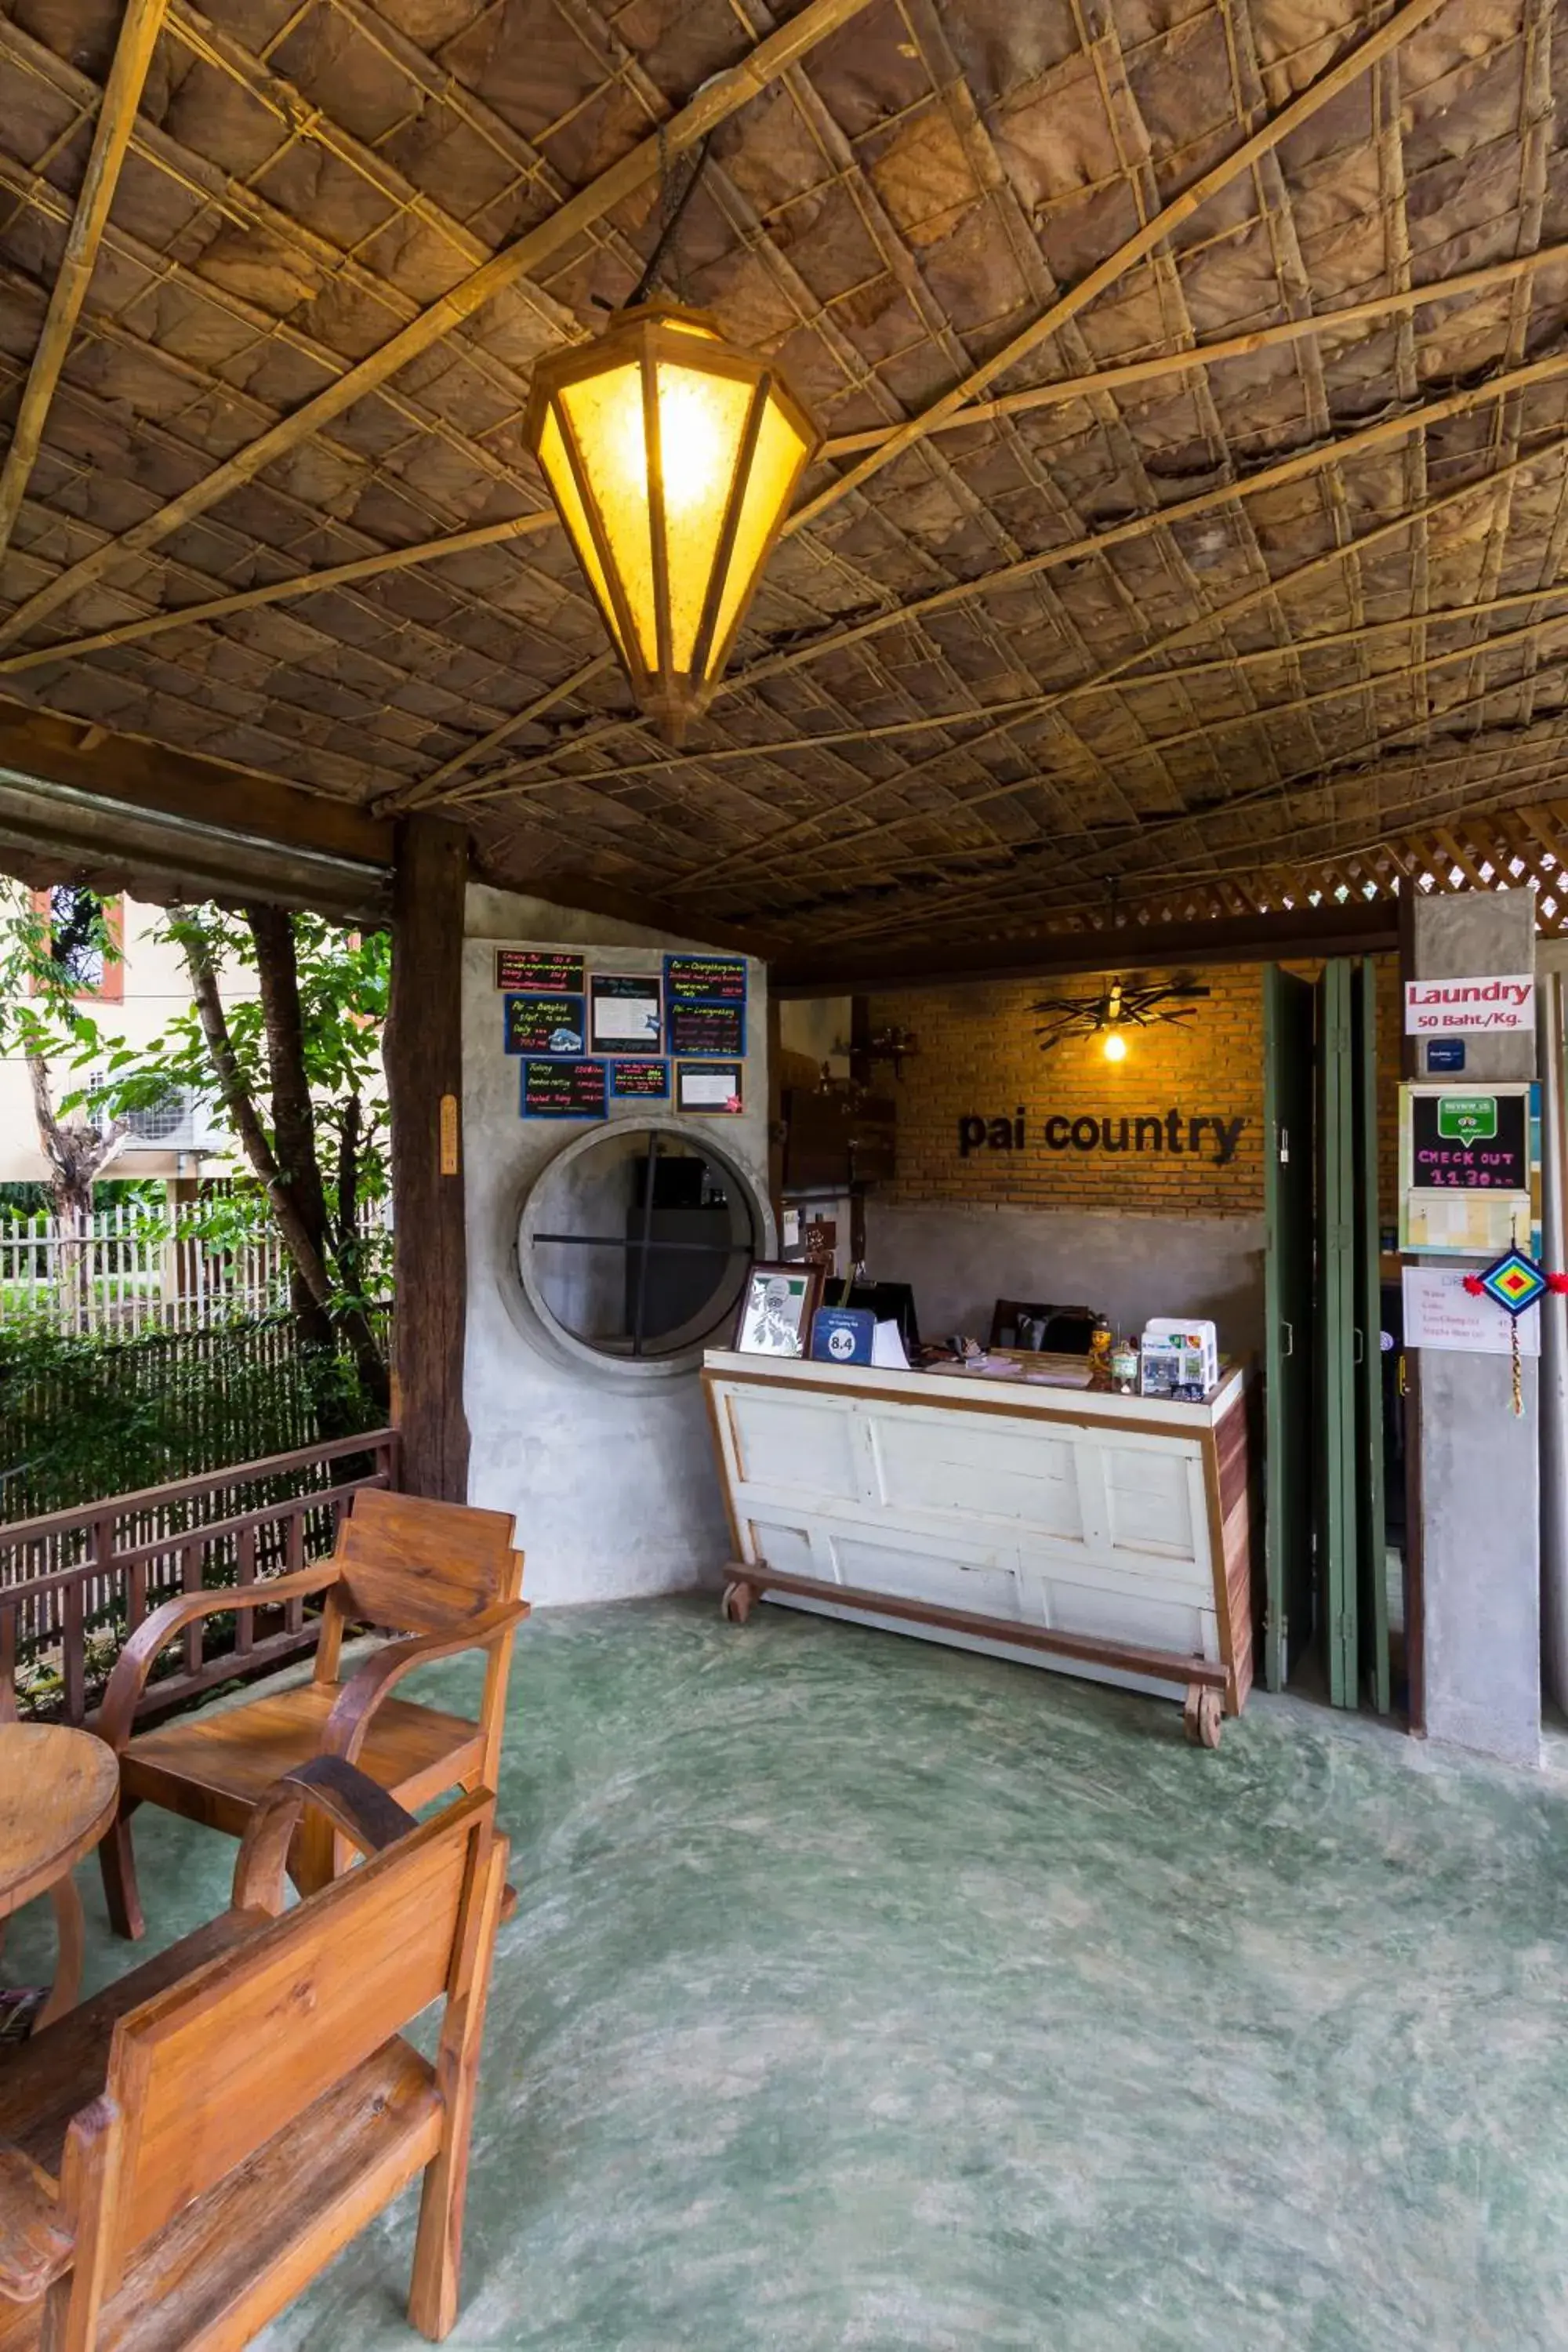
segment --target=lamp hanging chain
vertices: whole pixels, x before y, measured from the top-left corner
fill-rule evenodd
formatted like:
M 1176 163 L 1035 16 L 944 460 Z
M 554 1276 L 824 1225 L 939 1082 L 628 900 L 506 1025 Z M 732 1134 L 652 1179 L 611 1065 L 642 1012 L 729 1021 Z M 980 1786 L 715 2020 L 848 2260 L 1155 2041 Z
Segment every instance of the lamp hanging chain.
M 702 174 L 713 133 L 707 134 L 697 147 L 691 167 L 678 202 L 673 197 L 673 184 L 668 167 L 665 129 L 661 124 L 658 131 L 661 224 L 659 234 L 639 279 L 623 307 L 631 310 L 648 298 L 656 283 L 666 252 L 669 248 L 677 299 L 684 303 L 687 299 L 678 234 L 682 220 Z

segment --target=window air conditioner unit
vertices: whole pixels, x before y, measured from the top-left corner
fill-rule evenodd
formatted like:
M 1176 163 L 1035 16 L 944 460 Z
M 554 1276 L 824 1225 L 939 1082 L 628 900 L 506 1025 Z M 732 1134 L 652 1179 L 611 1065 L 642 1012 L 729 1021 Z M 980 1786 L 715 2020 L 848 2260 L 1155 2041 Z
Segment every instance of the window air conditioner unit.
M 156 1103 L 127 1114 L 121 1151 L 142 1149 L 163 1151 L 192 1151 L 209 1155 L 221 1153 L 228 1148 L 230 1134 L 211 1103 L 191 1089 L 172 1087 Z

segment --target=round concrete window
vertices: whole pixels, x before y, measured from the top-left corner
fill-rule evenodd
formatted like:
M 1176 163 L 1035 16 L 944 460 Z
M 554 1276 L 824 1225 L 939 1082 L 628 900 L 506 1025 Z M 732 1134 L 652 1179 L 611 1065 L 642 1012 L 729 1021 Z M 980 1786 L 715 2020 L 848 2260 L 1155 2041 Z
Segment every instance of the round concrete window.
M 533 1185 L 520 1219 L 517 1255 L 521 1285 L 542 1322 L 572 1353 L 626 1369 L 670 1370 L 729 1337 L 748 1268 L 765 1237 L 764 1212 L 748 1178 L 707 1139 L 678 1128 L 626 1125 L 585 1136 L 562 1152 Z

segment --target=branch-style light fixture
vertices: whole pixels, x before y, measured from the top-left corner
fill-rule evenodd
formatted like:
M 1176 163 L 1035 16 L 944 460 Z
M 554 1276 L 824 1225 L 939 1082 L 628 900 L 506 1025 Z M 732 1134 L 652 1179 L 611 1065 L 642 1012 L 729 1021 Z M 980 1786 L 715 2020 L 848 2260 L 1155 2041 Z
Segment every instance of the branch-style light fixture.
M 1126 1058 L 1128 1030 L 1158 1023 L 1191 1020 L 1198 1000 L 1207 999 L 1212 991 L 1182 973 L 1166 982 L 1131 987 L 1116 977 L 1100 993 L 1077 997 L 1058 997 L 1037 1002 L 1030 1010 L 1051 1016 L 1035 1031 L 1044 1053 L 1071 1037 L 1102 1035 L 1104 1057 L 1117 1063 Z
M 673 745 L 712 696 L 801 475 L 821 445 L 817 430 L 774 366 L 727 341 L 711 314 L 658 300 L 624 310 L 598 340 L 538 363 L 523 428 L 638 702 Z

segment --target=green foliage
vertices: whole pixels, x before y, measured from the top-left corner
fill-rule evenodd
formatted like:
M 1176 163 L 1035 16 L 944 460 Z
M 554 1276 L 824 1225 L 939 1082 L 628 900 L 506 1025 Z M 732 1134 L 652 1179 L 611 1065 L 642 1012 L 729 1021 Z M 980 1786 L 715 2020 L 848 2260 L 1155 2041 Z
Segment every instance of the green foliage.
M 47 915 L 35 907 L 31 892 L 19 883 L 0 876 L 0 1056 L 36 1055 L 46 1059 L 74 1052 L 93 1023 L 75 993 L 89 971 L 100 971 L 120 958 L 103 902 L 86 890 L 65 885 L 55 895 L 55 911 Z
M 0 1226 L 7 1226 L 49 1213 L 52 1204 L 47 1186 L 38 1181 L 0 1183 Z
M 349 1355 L 305 1349 L 287 1321 L 148 1336 L 119 1344 L 22 1323 L 0 1326 L 0 1524 L 311 1444 L 324 1423 L 347 1434 L 379 1424 L 380 1409 L 361 1389 Z
M 305 1076 L 310 1093 L 330 1217 L 340 1245 L 332 1254 L 340 1306 L 370 1303 L 385 1284 L 384 1247 L 366 1241 L 358 1229 L 365 1206 L 386 1199 L 390 1183 L 385 1116 L 380 1090 L 380 1041 L 389 1003 L 391 941 L 385 931 L 360 935 L 314 915 L 297 912 L 291 919 L 300 991 Z M 181 1011 L 150 1044 L 134 1046 L 109 1035 L 90 1016 L 77 1018 L 73 1065 L 103 1073 L 93 1090 L 94 1103 L 112 1118 L 155 1108 L 173 1088 L 183 1088 L 222 1110 L 222 1093 L 195 1005 Z M 238 1069 L 265 1129 L 271 1080 L 265 1023 L 255 983 L 257 951 L 250 927 L 241 919 L 210 906 L 175 910 L 159 935 L 182 946 L 194 940 L 204 945 L 216 971 L 243 984 L 226 991 L 226 1017 Z M 266 1202 L 258 1189 L 237 1186 L 227 1206 L 217 1199 L 203 1205 L 200 1215 L 214 1242 L 238 1245 L 254 1233 L 247 1203 Z M 339 1184 L 346 1123 L 353 1158 L 353 1201 L 341 1200 Z M 85 1099 L 81 1089 L 68 1103 Z

